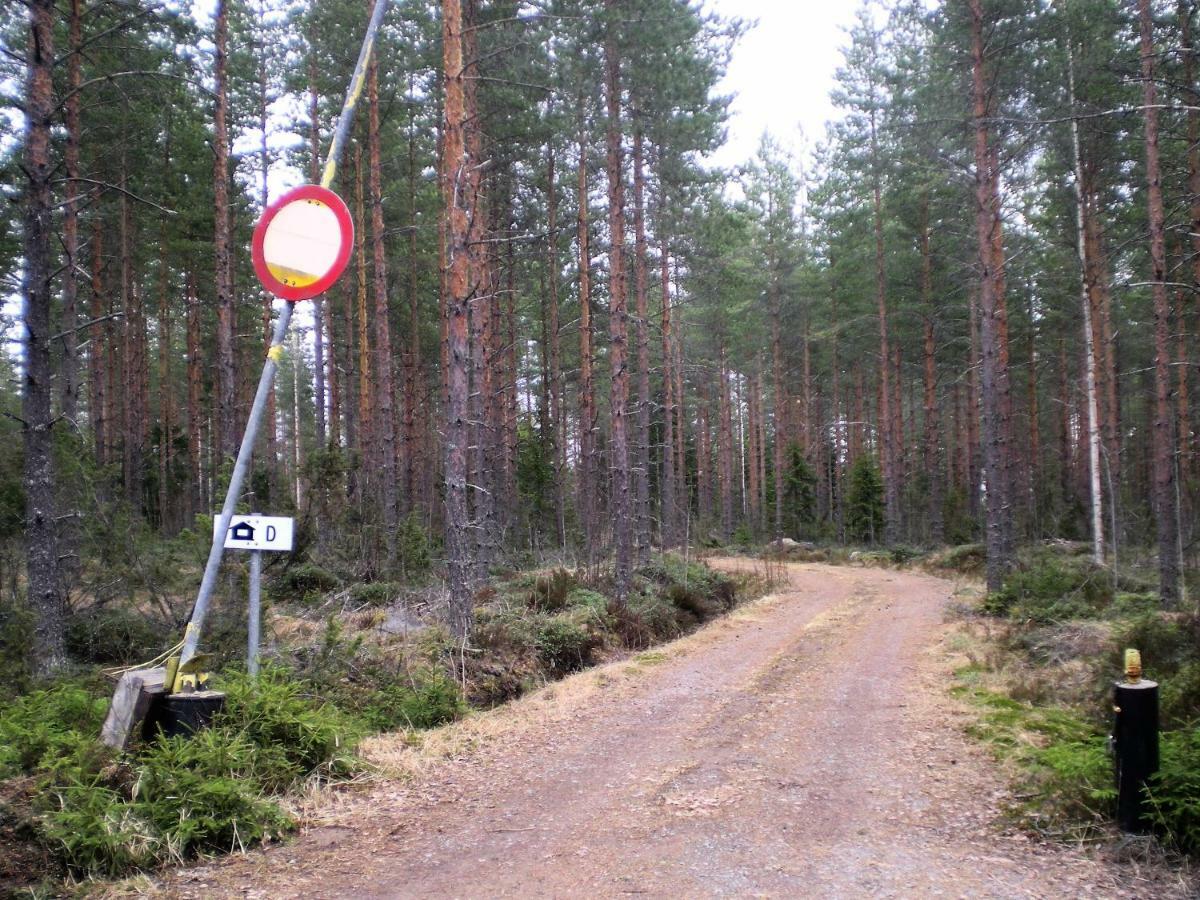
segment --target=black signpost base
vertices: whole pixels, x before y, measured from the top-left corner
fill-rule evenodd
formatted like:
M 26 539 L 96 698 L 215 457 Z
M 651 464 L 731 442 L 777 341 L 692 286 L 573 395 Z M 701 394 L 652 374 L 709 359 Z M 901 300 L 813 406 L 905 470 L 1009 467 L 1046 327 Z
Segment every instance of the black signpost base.
M 199 691 L 190 693 L 167 694 L 156 698 L 145 721 L 144 737 L 149 740 L 159 736 L 168 737 L 191 734 L 210 726 L 215 716 L 224 707 L 225 693 L 217 691 Z
M 1150 827 L 1145 789 L 1150 777 L 1159 770 L 1158 687 L 1156 682 L 1140 679 L 1133 682 L 1118 682 L 1114 687 L 1115 722 L 1114 727 L 1114 749 L 1118 797 L 1117 820 L 1122 830 L 1133 833 L 1147 833 Z

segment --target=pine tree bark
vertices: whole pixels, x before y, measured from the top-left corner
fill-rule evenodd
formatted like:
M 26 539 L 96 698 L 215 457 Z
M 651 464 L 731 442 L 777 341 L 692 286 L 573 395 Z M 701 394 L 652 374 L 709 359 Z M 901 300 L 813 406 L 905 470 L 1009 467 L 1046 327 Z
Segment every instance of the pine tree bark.
M 417 426 L 418 387 L 421 352 L 418 274 L 418 245 L 417 184 L 419 173 L 416 151 L 415 102 L 413 76 L 409 76 L 408 166 L 409 234 L 408 248 L 409 258 L 408 285 L 409 331 L 404 360 L 403 442 L 405 450 L 404 460 L 402 508 L 407 511 L 413 509 L 424 467 L 418 464 L 420 443 Z
M 483 180 L 483 136 L 478 123 L 478 99 L 477 0 L 466 0 L 463 6 L 462 56 L 464 69 L 465 149 L 469 164 L 464 171 L 471 210 L 467 251 L 469 255 L 471 294 L 469 309 L 470 352 L 471 356 L 470 417 L 474 433 L 469 479 L 476 539 L 474 548 L 475 578 L 481 582 L 485 577 L 498 549 L 499 527 L 496 517 L 498 496 L 502 481 L 497 476 L 503 465 L 496 379 L 497 363 L 494 312 L 497 302 L 494 272 L 490 257 L 491 214 Z
M 1149 0 L 1138 0 L 1138 10 L 1145 133 L 1146 170 L 1148 185 L 1148 211 L 1150 234 L 1151 281 L 1155 326 L 1155 414 L 1153 426 L 1153 490 L 1159 561 L 1160 595 L 1164 605 L 1173 606 L 1179 599 L 1180 557 L 1178 545 L 1178 511 L 1175 468 L 1175 429 L 1171 377 L 1171 312 L 1166 283 L 1165 218 L 1160 171 L 1155 49 L 1153 43 L 1153 23 Z
M 189 271 L 187 276 L 186 299 L 187 397 L 187 429 L 188 433 L 190 512 L 194 515 L 203 509 L 204 472 L 202 455 L 204 408 L 202 401 L 203 367 L 201 356 L 201 308 L 197 294 L 194 274 Z
M 446 294 L 444 301 L 446 324 L 447 393 L 443 467 L 444 471 L 445 535 L 450 601 L 450 628 L 456 639 L 466 644 L 473 622 L 471 579 L 473 541 L 469 539 L 467 488 L 467 415 L 469 350 L 468 341 L 468 319 L 472 290 L 469 239 L 472 193 L 468 190 L 469 166 L 465 137 L 466 122 L 462 33 L 462 10 L 459 0 L 442 0 L 444 101 L 443 148 L 445 172 L 443 200 L 446 223 Z
M 232 459 L 237 450 L 236 415 L 236 368 L 234 344 L 236 317 L 230 237 L 229 186 L 229 157 L 227 64 L 228 18 L 227 0 L 217 0 L 214 24 L 215 59 L 214 64 L 214 259 L 217 315 L 216 350 L 217 421 L 217 451 L 222 459 Z
M 367 315 L 367 299 L 368 289 L 365 252 L 366 224 L 364 204 L 363 171 L 361 146 L 355 145 L 355 206 L 356 276 L 355 315 L 357 330 L 357 363 L 359 443 L 361 464 L 357 470 L 356 483 L 360 503 L 375 486 L 378 476 L 378 455 L 374 414 L 371 399 L 371 359 Z
M 374 336 L 372 368 L 372 394 L 375 400 L 374 423 L 380 473 L 380 495 L 382 517 L 389 559 L 394 556 L 396 527 L 398 522 L 396 425 L 388 295 L 388 278 L 382 191 L 382 172 L 377 59 L 373 57 L 367 74 L 368 118 L 369 186 L 371 207 L 373 277 L 372 329 Z
M 731 374 L 727 369 L 725 345 L 722 341 L 718 349 L 718 367 L 719 377 L 718 400 L 718 482 L 720 505 L 720 525 L 723 538 L 727 541 L 732 537 L 734 508 L 733 497 L 734 492 L 733 477 L 733 447 L 731 413 L 730 382 Z
M 896 431 L 894 425 L 889 338 L 883 232 L 882 191 L 877 133 L 876 111 L 873 105 L 869 115 L 869 127 L 872 181 L 875 284 L 879 334 L 880 386 L 879 432 L 881 437 L 880 460 L 884 484 L 885 506 L 885 523 L 884 542 L 890 545 L 899 542 L 901 525 L 900 478 L 897 467 Z
M 79 240 L 78 236 L 80 137 L 80 105 L 82 22 L 81 0 L 70 0 L 68 35 L 67 84 L 68 95 L 64 105 L 66 133 L 64 160 L 66 179 L 64 191 L 63 223 L 64 277 L 62 294 L 61 329 L 62 367 L 61 384 L 61 408 L 64 418 L 74 423 L 78 418 L 79 375 L 77 317 L 78 280 L 77 275 Z
M 141 389 L 141 374 L 144 361 L 142 353 L 144 337 L 144 325 L 140 289 L 134 278 L 132 254 L 132 213 L 128 197 L 123 193 L 120 200 L 119 244 L 120 248 L 120 287 L 123 316 L 122 369 L 123 380 L 122 391 L 123 406 L 122 435 L 122 474 L 126 500 L 134 514 L 142 512 L 142 411 L 146 398 Z M 123 176 L 122 184 L 128 183 Z
M 644 564 L 649 561 L 651 547 L 650 474 L 650 434 L 651 414 L 648 309 L 648 256 L 645 219 L 644 136 L 640 125 L 635 124 L 633 152 L 635 250 L 635 300 L 637 379 L 636 459 L 634 464 L 636 529 L 635 542 L 639 564 Z M 636 121 L 638 113 L 636 109 L 633 114 Z
M 171 484 L 170 473 L 172 467 L 174 415 L 173 405 L 174 391 L 171 376 L 172 336 L 168 274 L 165 244 L 160 247 L 158 294 L 159 298 L 157 329 L 158 359 L 159 432 L 158 447 L 158 503 L 159 527 L 167 534 L 173 533 L 172 501 L 176 494 L 175 486 Z
M 774 479 L 774 539 L 783 538 L 784 470 L 786 443 L 787 396 L 784 380 L 784 371 L 782 345 L 782 289 L 776 248 L 772 239 L 768 237 L 768 298 L 770 313 L 773 393 L 774 397 L 773 461 Z
M 67 607 L 60 577 L 54 488 L 51 348 L 50 344 L 51 282 L 51 251 L 53 202 L 50 185 L 54 169 L 50 151 L 52 121 L 55 114 L 53 81 L 55 8 L 52 0 L 29 0 L 30 33 L 26 61 L 25 121 L 23 170 L 26 178 L 24 201 L 22 205 L 23 227 L 25 358 L 22 399 L 23 472 L 25 495 L 25 542 L 28 603 L 35 617 L 31 657 L 33 673 L 39 677 L 54 675 L 66 665 L 65 634 Z
M 1195 61 L 1196 55 L 1192 32 L 1195 0 L 1181 0 L 1178 13 L 1181 24 L 1181 45 L 1184 66 L 1183 86 L 1188 102 L 1186 133 L 1188 169 L 1187 187 L 1190 200 L 1188 205 L 1192 258 L 1192 284 L 1193 296 L 1200 296 L 1200 111 L 1196 108 L 1200 98 L 1196 84 Z M 1189 374 L 1193 367 L 1190 347 L 1184 326 L 1186 319 L 1182 305 L 1178 315 L 1180 341 L 1179 360 L 1182 364 L 1179 368 L 1179 428 L 1182 459 L 1181 470 L 1192 478 L 1198 473 L 1196 463 L 1200 453 L 1196 436 L 1192 432 L 1189 393 Z
M 1010 419 L 1007 414 L 1009 404 L 1003 267 L 998 166 L 988 127 L 992 86 L 985 71 L 984 16 L 981 0 L 970 0 L 976 209 L 976 225 L 981 273 L 980 284 L 981 395 L 983 411 L 983 452 L 987 481 L 986 525 L 987 587 L 989 591 L 998 591 L 1013 564 Z
M 627 288 L 625 265 L 625 233 L 624 182 L 621 139 L 621 114 L 620 59 L 615 24 L 610 20 L 607 24 L 604 49 L 605 63 L 605 93 L 607 112 L 606 152 L 607 162 L 610 244 L 609 253 L 610 275 L 610 361 L 611 369 L 610 424 L 611 517 L 614 534 L 614 586 L 616 602 L 623 606 L 628 594 L 633 558 L 632 504 L 630 495 L 627 414 L 629 388 L 628 355 Z M 615 13 L 618 0 L 605 0 L 605 11 L 612 17 Z
M 103 278 L 104 273 L 103 236 L 104 230 L 101 218 L 97 215 L 92 221 L 92 231 L 90 245 L 91 264 L 90 268 L 91 280 L 90 315 L 88 359 L 89 369 L 88 381 L 89 387 L 88 407 L 93 439 L 95 460 L 99 468 L 103 468 L 107 463 L 107 431 L 109 427 L 106 416 L 106 375 L 104 363 L 105 349 L 108 344 L 108 324 L 101 319 L 106 315 L 107 307 Z
M 553 145 L 547 146 L 547 274 L 549 307 L 547 328 L 548 332 L 549 422 L 554 444 L 554 484 L 556 535 L 560 547 L 566 547 L 566 531 L 565 527 L 566 505 L 564 486 L 566 467 L 566 424 L 560 339 L 558 227 L 557 215 L 558 201 L 556 182 L 555 153 Z
M 316 443 L 318 447 L 324 449 L 328 444 L 326 410 L 326 359 L 325 344 L 326 316 L 325 312 L 326 298 L 322 295 L 313 298 L 314 378 L 314 396 Z M 315 57 L 310 53 L 308 64 L 309 86 L 309 161 L 310 167 L 309 178 L 312 183 L 319 183 L 321 150 Z M 267 80 L 265 66 L 260 69 L 260 93 L 262 110 L 264 186 L 267 169 L 266 120 Z M 269 302 L 264 310 L 265 325 L 270 326 Z
M 1069 33 L 1067 37 L 1069 106 L 1073 115 L 1070 125 L 1072 144 L 1077 252 L 1081 275 L 1081 303 L 1085 344 L 1085 379 L 1088 417 L 1087 422 L 1093 563 L 1101 567 L 1104 563 L 1103 497 L 1100 460 L 1101 428 L 1097 384 L 1096 333 L 1093 313 L 1094 293 L 1092 279 L 1094 268 L 1089 262 L 1086 226 L 1084 171 L 1080 144 L 1078 119 L 1074 117 L 1075 100 L 1074 51 Z
M 598 496 L 595 452 L 596 426 L 593 375 L 590 260 L 587 175 L 587 144 L 584 128 L 582 95 L 579 104 L 579 119 L 577 189 L 577 206 L 578 287 L 580 302 L 580 338 L 579 437 L 580 453 L 578 486 L 580 514 L 589 567 L 594 563 L 597 538 L 596 522 Z
M 919 235 L 921 259 L 921 293 L 924 307 L 923 338 L 924 471 L 927 487 L 927 517 L 930 542 L 940 544 L 944 539 L 944 466 L 939 439 L 940 423 L 937 398 L 936 346 L 934 325 L 936 312 L 933 288 L 931 238 L 929 223 L 928 195 L 923 193 L 921 199 L 921 226 Z
M 713 505 L 711 434 L 710 423 L 710 400 L 707 379 L 702 379 L 698 385 L 696 437 L 696 474 L 698 518 L 702 527 L 710 527 L 712 523 Z
M 674 358 L 669 271 L 669 245 L 660 203 L 660 220 L 658 224 L 660 247 L 661 329 L 663 376 L 663 440 L 660 526 L 661 544 L 664 549 L 677 546 L 679 515 L 678 503 L 677 472 L 675 462 L 675 432 L 676 398 L 674 388 Z

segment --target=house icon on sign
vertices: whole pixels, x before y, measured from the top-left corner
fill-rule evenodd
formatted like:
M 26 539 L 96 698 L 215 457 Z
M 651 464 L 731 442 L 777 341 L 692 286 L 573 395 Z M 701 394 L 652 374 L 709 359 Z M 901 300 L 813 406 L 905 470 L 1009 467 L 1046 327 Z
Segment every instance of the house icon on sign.
M 242 541 L 254 541 L 255 528 L 248 523 L 243 521 L 235 524 L 230 531 L 230 535 L 233 540 Z

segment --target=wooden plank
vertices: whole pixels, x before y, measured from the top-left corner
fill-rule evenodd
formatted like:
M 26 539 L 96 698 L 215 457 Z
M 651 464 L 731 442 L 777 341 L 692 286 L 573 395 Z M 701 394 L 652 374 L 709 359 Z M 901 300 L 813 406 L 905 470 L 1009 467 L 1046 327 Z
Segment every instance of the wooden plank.
M 123 674 L 117 685 L 110 708 L 101 732 L 101 740 L 105 745 L 124 751 L 146 717 L 155 696 L 165 693 L 165 668 L 129 671 Z

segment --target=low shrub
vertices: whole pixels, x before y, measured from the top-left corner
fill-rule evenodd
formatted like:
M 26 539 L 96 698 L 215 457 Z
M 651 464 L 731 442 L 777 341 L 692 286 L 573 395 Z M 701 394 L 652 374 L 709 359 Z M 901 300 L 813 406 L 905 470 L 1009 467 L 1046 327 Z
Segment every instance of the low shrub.
M 1174 673 L 1195 653 L 1194 643 L 1188 629 L 1180 619 L 1157 612 L 1150 612 L 1125 621 L 1115 630 L 1112 643 L 1111 664 L 1116 671 L 1123 669 L 1123 654 L 1126 647 L 1140 650 L 1144 670 L 1149 678 L 1164 677 Z
M 397 728 L 424 729 L 436 727 L 458 719 L 466 709 L 458 685 L 440 672 L 420 673 L 409 685 L 395 683 L 383 685 L 375 692 L 372 700 L 363 712 L 363 718 L 372 729 L 388 732 Z
M 918 548 L 904 545 L 897 545 L 889 549 L 890 560 L 892 564 L 901 567 L 905 566 L 916 560 L 920 559 L 924 556 L 924 552 Z
M 338 587 L 339 581 L 333 574 L 320 566 L 312 563 L 302 563 L 288 568 L 276 580 L 272 587 L 272 595 L 281 600 L 309 603 L 316 601 L 324 594 Z
M 1110 617 L 1118 619 L 1136 617 L 1158 611 L 1161 607 L 1161 602 L 1156 592 L 1121 592 L 1116 594 L 1108 613 Z
M 403 586 L 394 582 L 373 582 L 355 585 L 350 590 L 350 601 L 355 604 L 375 607 L 391 605 L 403 592 Z
M 566 607 L 587 609 L 599 614 L 606 614 L 609 604 L 608 598 L 596 591 L 590 589 L 577 587 L 571 590 L 566 599 Z
M 96 740 L 108 701 L 76 683 L 28 694 L 0 710 L 0 779 L 26 778 L 32 836 L 75 874 L 112 877 L 205 852 L 226 852 L 266 840 L 291 828 L 291 820 L 268 798 L 312 775 L 346 770 L 357 730 L 347 717 L 327 704 L 318 704 L 302 695 L 303 684 L 281 668 L 266 668 L 257 682 L 240 675 L 221 679 L 228 703 L 213 725 L 189 738 L 179 737 L 152 742 L 121 758 Z
M 164 631 L 142 614 L 122 607 L 109 605 L 80 612 L 70 617 L 67 628 L 66 641 L 69 654 L 78 661 L 106 664 L 124 664 L 143 660 L 160 650 L 166 638 Z
M 28 652 L 32 642 L 33 630 L 33 616 L 23 603 L 18 603 L 7 597 L 7 592 L 0 592 L 0 682 L 13 694 L 22 693 L 29 689 L 31 681 Z
M 564 569 L 559 569 L 536 577 L 532 589 L 527 597 L 526 602 L 530 609 L 543 612 L 558 612 L 566 606 L 571 592 L 577 585 L 576 578 Z
M 1010 574 L 1001 589 L 989 595 L 984 602 L 984 611 L 994 615 L 1004 615 L 1043 624 L 1073 619 L 1096 617 L 1112 599 L 1111 575 L 1085 560 L 1075 558 L 1065 559 L 1052 556 L 1039 556 L 1027 567 Z
M 602 643 L 600 636 L 576 617 L 569 615 L 544 616 L 535 627 L 534 644 L 541 662 L 554 676 L 562 676 L 583 668 L 590 663 L 592 654 Z
M 420 515 L 414 511 L 407 516 L 399 523 L 395 540 L 397 559 L 404 577 L 418 576 L 428 571 L 432 563 L 433 548 L 431 539 L 421 520 Z
M 1186 727 L 1189 723 L 1200 721 L 1200 661 L 1192 661 L 1183 665 L 1172 675 L 1163 679 L 1161 686 L 1161 710 L 1163 726 L 1170 728 Z
M 928 563 L 929 567 L 965 574 L 981 574 L 986 566 L 986 551 L 983 543 L 968 543 L 948 548 L 930 557 Z
M 258 746 L 250 735 L 226 728 L 206 729 L 190 737 L 177 737 L 156 742 L 143 754 L 133 797 L 133 808 L 162 840 L 162 851 L 171 858 L 182 859 L 204 852 L 230 852 L 276 837 L 292 827 L 291 820 L 273 803 L 260 795 L 282 787 L 281 771 L 297 772 L 285 762 L 287 754 L 279 748 Z
M 1162 734 L 1160 769 L 1148 789 L 1152 820 L 1169 843 L 1185 853 L 1200 853 L 1200 727 L 1194 726 L 1179 731 Z
M 94 735 L 98 733 L 107 710 L 107 701 L 96 697 L 78 684 L 67 683 L 48 690 L 35 691 L 0 709 L 0 779 L 61 768 L 67 759 L 76 759 L 83 748 L 95 748 Z
M 342 774 L 351 767 L 351 752 L 361 734 L 350 718 L 328 703 L 317 702 L 304 694 L 305 684 L 288 670 L 278 666 L 265 666 L 256 680 L 241 674 L 222 679 L 220 687 L 226 694 L 226 707 L 215 723 L 243 736 L 270 762 L 257 768 L 255 776 L 269 792 L 277 792 L 288 788 L 297 780 L 315 773 Z

